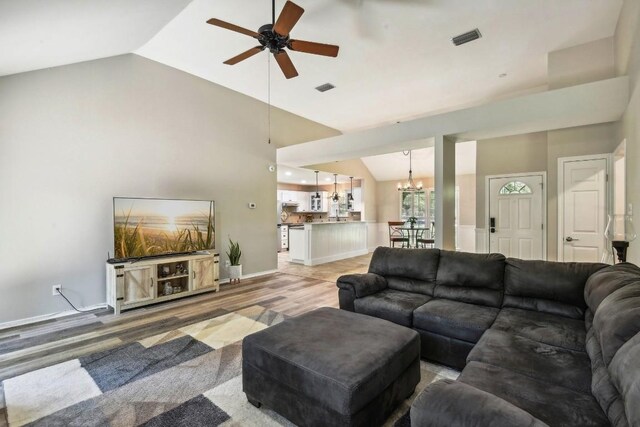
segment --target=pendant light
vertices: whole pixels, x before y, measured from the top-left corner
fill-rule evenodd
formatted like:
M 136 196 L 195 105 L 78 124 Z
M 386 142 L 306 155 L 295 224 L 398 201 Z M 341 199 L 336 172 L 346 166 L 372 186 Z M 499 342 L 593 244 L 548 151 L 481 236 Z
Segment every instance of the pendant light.
M 337 174 L 334 174 L 334 191 L 332 195 L 332 199 L 334 202 L 338 202 L 339 200 L 339 195 L 337 191 Z
M 314 170 L 316 182 L 316 190 L 315 195 L 312 196 L 312 198 L 319 199 L 321 198 L 319 191 L 318 176 L 319 172 L 317 169 L 315 172 Z
M 410 159 L 410 164 L 408 181 L 403 185 L 400 183 L 398 183 L 398 191 L 407 192 L 415 192 L 422 191 L 423 187 L 422 182 L 420 182 L 416 185 L 414 182 L 412 175 L 412 153 L 410 149 L 408 152 L 403 151 L 403 153 L 406 157 L 408 155 Z
M 350 177 L 351 185 L 351 190 L 348 196 L 348 201 L 352 201 L 354 200 L 353 193 L 353 177 Z

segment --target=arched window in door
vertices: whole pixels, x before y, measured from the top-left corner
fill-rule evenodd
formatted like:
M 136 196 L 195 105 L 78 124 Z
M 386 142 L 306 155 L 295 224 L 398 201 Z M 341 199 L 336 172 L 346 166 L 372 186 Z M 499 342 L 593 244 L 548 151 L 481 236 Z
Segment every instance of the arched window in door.
M 520 181 L 510 181 L 503 186 L 499 191 L 500 196 L 501 195 L 526 194 L 531 194 L 533 193 L 530 187 L 526 184 Z

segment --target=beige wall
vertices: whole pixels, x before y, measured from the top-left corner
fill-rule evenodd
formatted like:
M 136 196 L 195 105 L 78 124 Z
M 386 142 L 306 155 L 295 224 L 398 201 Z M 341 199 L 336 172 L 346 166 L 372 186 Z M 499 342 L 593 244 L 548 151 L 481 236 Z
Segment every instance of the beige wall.
M 459 190 L 459 224 L 463 226 L 465 225 L 476 226 L 476 211 L 477 207 L 476 194 L 476 174 L 468 174 L 466 175 L 456 175 L 456 186 Z
M 548 132 L 548 146 L 547 150 L 548 160 L 547 178 L 548 216 L 547 228 L 548 248 L 548 259 L 553 260 L 557 259 L 558 231 L 558 206 L 557 202 L 558 186 L 558 158 L 565 157 L 598 154 L 608 154 L 613 152 L 618 145 L 615 124 L 610 123 L 558 130 Z
M 547 171 L 547 136 L 546 131 L 528 134 L 482 140 L 477 141 L 476 174 L 476 223 L 478 228 L 486 228 L 487 224 L 485 216 L 486 182 L 486 176 L 495 175 Z
M 637 232 L 640 232 L 640 181 L 640 119 L 640 92 L 638 82 L 640 78 L 640 1 L 634 0 L 625 0 L 620 20 L 616 29 L 616 62 L 618 74 L 628 74 L 630 78 L 631 90 L 630 101 L 622 119 L 618 124 L 617 141 L 627 139 L 626 149 L 627 164 L 626 169 L 626 195 L 627 203 L 633 205 L 633 217 Z M 640 264 L 640 238 L 631 243 L 628 253 L 628 260 L 636 264 Z
M 276 269 L 276 174 L 268 171 L 268 165 L 276 162 L 276 143 L 268 144 L 267 109 L 264 103 L 196 77 L 135 55 L 126 55 L 0 78 L 0 258 L 0 322 L 63 311 L 71 309 L 62 299 L 51 297 L 51 285 L 61 284 L 74 303 L 81 307 L 105 302 L 105 261 L 109 251 L 113 253 L 112 196 L 209 199 L 216 200 L 217 249 L 224 252 L 228 235 L 241 243 L 245 274 Z M 313 123 L 290 114 L 286 122 L 293 129 L 305 129 Z M 326 127 L 304 132 L 303 138 L 326 132 Z M 248 202 L 256 202 L 257 209 L 247 209 Z M 294 141 L 293 134 L 287 134 L 286 141 Z
M 610 37 L 572 47 L 548 53 L 548 83 L 550 89 L 554 89 L 586 83 L 615 77 L 614 44 L 614 37 Z
M 349 160 L 325 164 L 311 165 L 306 167 L 313 170 L 320 170 L 326 172 L 349 176 L 355 176 L 362 178 L 361 185 L 363 189 L 364 210 L 362 213 L 362 220 L 370 222 L 376 222 L 377 218 L 376 214 L 377 198 L 377 182 L 371 174 L 368 169 L 360 159 Z
M 477 150 L 477 205 L 476 215 L 478 228 L 486 228 L 485 208 L 486 190 L 486 176 L 493 175 L 547 171 L 547 255 L 549 260 L 557 260 L 557 228 L 558 224 L 557 185 L 558 158 L 595 154 L 605 154 L 613 152 L 618 144 L 616 133 L 616 124 L 610 123 L 572 128 L 553 131 L 512 136 L 478 141 Z

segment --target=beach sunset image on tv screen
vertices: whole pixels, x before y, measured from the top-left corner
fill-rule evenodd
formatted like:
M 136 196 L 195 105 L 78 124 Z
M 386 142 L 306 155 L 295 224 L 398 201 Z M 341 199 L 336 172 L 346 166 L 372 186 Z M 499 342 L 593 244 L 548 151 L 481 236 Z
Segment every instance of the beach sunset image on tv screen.
M 131 258 L 214 249 L 215 245 L 215 206 L 213 201 L 174 200 L 154 199 L 114 198 L 114 232 L 115 258 Z

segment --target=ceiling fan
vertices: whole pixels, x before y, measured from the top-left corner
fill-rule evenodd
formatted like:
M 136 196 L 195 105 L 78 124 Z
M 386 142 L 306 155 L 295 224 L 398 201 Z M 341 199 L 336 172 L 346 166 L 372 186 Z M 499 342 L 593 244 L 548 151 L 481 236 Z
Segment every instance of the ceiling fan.
M 275 0 L 272 0 L 272 23 L 263 25 L 255 32 L 215 18 L 209 19 L 206 23 L 253 37 L 258 40 L 260 46 L 254 47 L 224 62 L 229 65 L 234 65 L 266 49 L 272 53 L 282 71 L 287 79 L 299 76 L 297 71 L 285 49 L 324 56 L 334 57 L 338 55 L 339 46 L 299 40 L 290 39 L 289 34 L 304 12 L 303 8 L 288 0 L 276 21 L 275 19 Z

